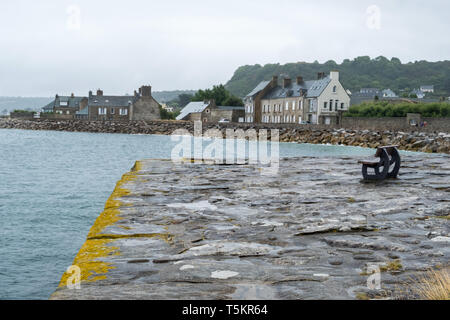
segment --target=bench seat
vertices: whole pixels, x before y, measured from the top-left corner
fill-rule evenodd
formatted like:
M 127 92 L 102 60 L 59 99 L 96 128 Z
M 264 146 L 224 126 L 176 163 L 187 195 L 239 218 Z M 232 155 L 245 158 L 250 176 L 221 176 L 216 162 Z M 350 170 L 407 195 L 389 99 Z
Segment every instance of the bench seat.
M 368 166 L 373 167 L 379 164 L 380 163 L 380 159 L 378 159 L 374 158 L 376 159 L 372 159 L 360 160 L 358 162 L 359 164 L 363 164 Z

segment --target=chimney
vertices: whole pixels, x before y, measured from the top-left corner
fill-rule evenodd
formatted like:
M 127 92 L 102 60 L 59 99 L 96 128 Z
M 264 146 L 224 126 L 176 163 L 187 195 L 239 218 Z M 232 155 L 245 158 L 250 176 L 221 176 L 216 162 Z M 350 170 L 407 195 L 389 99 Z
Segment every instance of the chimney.
M 134 95 L 135 97 L 138 96 L 138 93 L 135 89 L 134 91 Z
M 291 79 L 287 77 L 286 77 L 284 78 L 283 79 L 283 88 L 288 88 L 286 87 L 290 86 L 291 82 Z
M 333 80 L 339 81 L 339 71 L 330 71 L 330 79 Z
M 97 91 L 97 96 L 103 96 L 103 91 L 99 89 Z
M 318 74 L 318 78 L 317 79 L 319 80 L 325 78 L 325 72 L 319 72 Z
M 93 96 L 92 95 L 92 91 L 90 89 L 89 93 L 89 97 Z
M 59 98 L 58 94 L 56 94 L 55 97 L 57 100 Z
M 139 90 L 142 96 L 145 97 L 151 97 L 151 86 L 147 85 L 143 85 L 145 86 L 141 86 L 141 88 Z
M 71 93 L 71 98 L 74 98 L 74 93 Z
M 303 82 L 303 77 L 302 76 L 298 76 L 297 75 L 296 80 L 297 85 L 301 85 Z
M 272 78 L 271 85 L 272 87 L 276 87 L 278 84 L 278 78 L 277 76 L 273 76 Z

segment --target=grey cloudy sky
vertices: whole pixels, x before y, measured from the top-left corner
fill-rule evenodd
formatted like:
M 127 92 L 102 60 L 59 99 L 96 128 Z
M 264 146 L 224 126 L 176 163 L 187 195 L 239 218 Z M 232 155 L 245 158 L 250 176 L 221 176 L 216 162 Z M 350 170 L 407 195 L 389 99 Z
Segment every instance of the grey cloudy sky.
M 0 96 L 50 96 L 74 92 L 80 95 L 101 87 L 107 95 L 129 93 L 142 84 L 151 84 L 154 90 L 195 89 L 208 87 L 228 81 L 238 66 L 248 64 L 280 63 L 317 60 L 323 62 L 332 59 L 338 62 L 361 55 L 397 57 L 404 62 L 418 60 L 449 60 L 450 40 L 448 42 L 450 1 L 393 0 L 389 1 L 363 0 L 354 1 L 252 0 L 192 0 L 188 1 L 168 0 L 160 1 L 70 0 L 0 0 Z

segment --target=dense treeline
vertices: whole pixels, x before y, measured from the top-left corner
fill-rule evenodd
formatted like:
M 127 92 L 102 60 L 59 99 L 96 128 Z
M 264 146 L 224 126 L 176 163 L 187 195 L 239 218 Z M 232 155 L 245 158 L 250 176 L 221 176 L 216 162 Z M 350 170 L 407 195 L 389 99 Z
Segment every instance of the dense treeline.
M 357 92 L 361 87 L 389 88 L 400 94 L 399 90 L 409 91 L 422 85 L 435 85 L 436 96 L 450 96 L 450 61 L 429 62 L 425 61 L 418 61 L 404 64 L 397 58 L 388 59 L 382 56 L 372 59 L 366 55 L 352 60 L 346 59 L 339 65 L 333 59 L 322 64 L 316 61 L 312 63 L 301 62 L 284 64 L 249 65 L 238 67 L 230 81 L 226 84 L 226 88 L 233 94 L 242 97 L 249 93 L 260 81 L 269 80 L 274 75 L 288 75 L 293 79 L 300 74 L 306 80 L 316 79 L 318 71 L 328 73 L 332 70 L 340 70 L 340 79 L 346 89 Z
M 415 104 L 411 103 L 402 103 L 394 104 L 387 102 L 375 102 L 371 103 L 364 103 L 359 105 L 351 106 L 344 116 L 355 117 L 405 117 L 407 113 L 419 113 L 424 117 L 450 117 L 450 103 L 419 103 Z

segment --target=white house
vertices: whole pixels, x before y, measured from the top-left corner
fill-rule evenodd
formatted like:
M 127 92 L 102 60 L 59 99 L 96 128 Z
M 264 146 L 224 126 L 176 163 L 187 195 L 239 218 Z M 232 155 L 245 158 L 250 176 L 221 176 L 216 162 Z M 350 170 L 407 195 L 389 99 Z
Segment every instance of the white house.
M 434 93 L 434 85 L 423 85 L 421 86 L 420 87 L 420 91 L 424 92 L 425 93 Z

